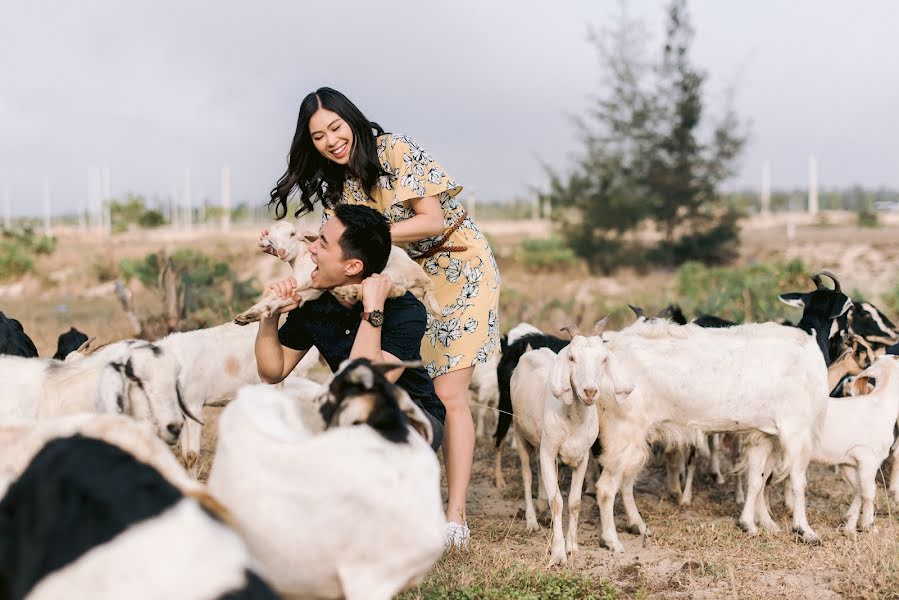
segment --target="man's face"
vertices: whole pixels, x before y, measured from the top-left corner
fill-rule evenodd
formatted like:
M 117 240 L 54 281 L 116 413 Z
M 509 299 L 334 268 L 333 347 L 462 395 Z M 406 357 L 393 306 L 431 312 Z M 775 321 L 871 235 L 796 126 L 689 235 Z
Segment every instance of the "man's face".
M 345 259 L 339 241 L 346 227 L 335 216 L 322 225 L 319 238 L 311 244 L 309 249 L 312 261 L 317 267 L 311 274 L 312 284 L 315 289 L 330 289 L 337 286 L 355 282 L 354 278 L 362 273 L 363 267 L 362 261 L 355 259 Z

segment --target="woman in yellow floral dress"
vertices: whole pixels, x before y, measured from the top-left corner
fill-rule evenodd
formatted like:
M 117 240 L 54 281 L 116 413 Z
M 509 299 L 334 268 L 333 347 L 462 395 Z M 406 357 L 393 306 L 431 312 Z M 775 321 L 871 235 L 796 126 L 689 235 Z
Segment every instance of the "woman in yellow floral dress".
M 326 220 L 337 203 L 362 204 L 379 210 L 391 224 L 392 241 L 420 263 L 434 283 L 442 314 L 428 314 L 428 325 L 421 349 L 423 360 L 447 413 L 443 447 L 448 482 L 447 545 L 466 546 L 469 534 L 465 518 L 465 504 L 471 473 L 474 444 L 474 427 L 467 399 L 474 366 L 499 351 L 498 303 L 500 280 L 495 258 L 486 239 L 456 198 L 462 188 L 431 155 L 406 135 L 386 134 L 376 123 L 370 122 L 348 98 L 331 88 L 320 88 L 302 101 L 297 126 L 288 157 L 288 167 L 271 194 L 278 218 L 286 217 L 288 196 L 298 188 L 301 204 L 296 216 L 313 210 L 315 202 L 322 202 Z

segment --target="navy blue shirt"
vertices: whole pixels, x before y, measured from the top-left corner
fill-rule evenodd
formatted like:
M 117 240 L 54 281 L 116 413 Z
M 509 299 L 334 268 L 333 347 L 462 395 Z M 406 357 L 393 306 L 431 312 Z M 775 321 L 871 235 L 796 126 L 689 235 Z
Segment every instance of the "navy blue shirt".
M 361 301 L 349 308 L 342 305 L 328 292 L 319 297 L 289 312 L 287 319 L 279 330 L 279 340 L 283 346 L 301 351 L 316 347 L 334 373 L 342 362 L 349 358 L 359 325 L 362 306 Z M 427 321 L 426 308 L 408 291 L 403 297 L 386 300 L 384 310 L 384 322 L 381 328 L 381 350 L 405 361 L 421 361 L 420 348 Z M 437 396 L 431 379 L 423 367 L 405 369 L 396 383 L 405 390 L 425 410 L 442 423 L 445 419 L 445 408 Z

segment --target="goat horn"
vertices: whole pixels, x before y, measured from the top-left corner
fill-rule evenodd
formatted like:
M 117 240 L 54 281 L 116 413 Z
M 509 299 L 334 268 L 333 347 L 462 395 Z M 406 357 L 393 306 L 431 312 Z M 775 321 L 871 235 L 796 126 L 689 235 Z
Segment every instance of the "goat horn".
M 629 304 L 627 305 L 635 314 L 635 315 L 638 319 L 642 317 L 645 317 L 645 312 L 643 308 Z
M 417 361 L 382 362 L 372 363 L 371 365 L 372 369 L 383 375 L 395 369 L 416 368 L 423 366 L 423 362 L 419 360 Z
M 205 423 L 192 414 L 192 413 L 186 406 L 182 399 L 180 394 L 178 394 L 178 403 L 180 408 L 184 415 L 202 426 Z
M 841 287 L 839 281 L 833 273 L 829 271 L 821 271 L 812 274 L 813 279 L 818 283 L 820 282 L 820 277 L 823 276 L 827 277 L 833 281 L 834 285 L 834 292 L 841 292 Z M 816 275 L 818 279 L 815 280 Z M 818 288 L 823 287 L 822 285 Z
M 594 328 L 593 334 L 596 336 L 601 336 L 605 330 L 607 326 L 608 322 L 608 315 L 599 320 L 595 323 Z M 638 313 L 638 317 L 643 315 Z M 640 312 L 642 313 L 642 308 Z
M 568 333 L 571 338 L 573 338 L 578 335 L 579 335 L 579 331 L 577 325 L 571 324 L 572 325 L 567 325 L 561 328 L 560 327 L 560 331 L 564 331 Z
M 96 336 L 93 337 L 91 337 L 80 345 L 75 351 L 85 356 L 91 354 L 94 350 L 90 345 L 96 340 Z

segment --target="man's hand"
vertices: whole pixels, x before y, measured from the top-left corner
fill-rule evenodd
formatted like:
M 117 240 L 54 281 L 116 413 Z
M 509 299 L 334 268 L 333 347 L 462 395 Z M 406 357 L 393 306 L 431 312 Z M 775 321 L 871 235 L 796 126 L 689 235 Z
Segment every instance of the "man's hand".
M 285 306 L 278 310 L 276 315 L 291 311 L 299 305 L 299 299 L 296 292 L 297 282 L 293 275 L 284 279 L 268 283 L 264 288 L 264 295 L 271 294 L 283 299 L 291 299 L 295 301 L 290 304 Z
M 379 310 L 383 311 L 385 302 L 393 285 L 392 279 L 387 275 L 376 273 L 363 280 L 362 284 L 362 293 L 363 311 L 369 312 L 375 310 Z
M 265 239 L 269 232 L 268 227 L 262 230 L 260 235 L 258 244 L 262 250 L 264 252 L 277 257 L 277 254 L 273 247 L 265 241 Z

